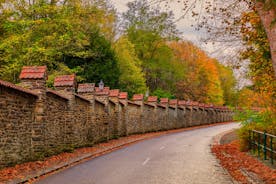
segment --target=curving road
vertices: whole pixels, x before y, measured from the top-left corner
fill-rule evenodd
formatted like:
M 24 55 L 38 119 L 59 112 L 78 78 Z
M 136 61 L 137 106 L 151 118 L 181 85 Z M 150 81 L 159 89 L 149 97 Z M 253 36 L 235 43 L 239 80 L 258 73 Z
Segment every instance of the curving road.
M 225 131 L 239 127 L 237 123 L 222 125 L 199 129 L 182 132 L 163 136 L 144 141 L 91 160 L 67 169 L 54 175 L 52 175 L 37 182 L 40 184 L 233 184 L 230 176 L 224 171 L 210 152 L 210 144 L 213 136 Z

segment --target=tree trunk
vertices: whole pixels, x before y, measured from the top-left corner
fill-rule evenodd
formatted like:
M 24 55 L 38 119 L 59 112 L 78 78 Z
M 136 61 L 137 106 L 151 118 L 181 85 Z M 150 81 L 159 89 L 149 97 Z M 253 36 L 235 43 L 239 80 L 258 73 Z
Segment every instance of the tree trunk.
M 272 58 L 272 62 L 274 70 L 274 74 L 276 78 L 276 25 L 275 21 L 273 24 L 273 20 L 274 22 L 276 18 L 275 8 L 271 8 L 270 10 L 266 10 L 263 2 L 257 2 L 256 5 L 257 10 L 259 15 L 261 18 L 261 19 L 266 31 L 270 45 L 271 54 Z

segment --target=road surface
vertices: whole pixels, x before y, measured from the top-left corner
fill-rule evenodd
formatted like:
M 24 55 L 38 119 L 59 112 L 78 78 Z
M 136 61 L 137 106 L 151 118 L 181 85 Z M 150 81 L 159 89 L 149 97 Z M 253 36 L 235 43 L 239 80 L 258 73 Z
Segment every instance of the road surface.
M 225 131 L 239 127 L 237 123 L 222 125 L 181 132 L 163 136 L 144 141 L 91 160 L 72 167 L 53 175 L 47 177 L 37 182 L 39 184 L 233 184 L 231 178 L 221 167 L 210 151 L 210 145 L 213 136 Z

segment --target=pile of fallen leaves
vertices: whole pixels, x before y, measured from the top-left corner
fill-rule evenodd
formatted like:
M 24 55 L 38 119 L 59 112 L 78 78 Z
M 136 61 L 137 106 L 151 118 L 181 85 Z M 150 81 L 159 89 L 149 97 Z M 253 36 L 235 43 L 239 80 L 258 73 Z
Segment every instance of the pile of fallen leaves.
M 269 167 L 265 165 L 260 161 L 256 158 L 250 155 L 246 152 L 241 152 L 239 148 L 240 144 L 238 140 L 235 140 L 229 144 L 221 145 L 215 145 L 212 147 L 212 151 L 220 161 L 221 165 L 226 169 L 228 170 L 228 171 L 234 179 L 244 184 L 246 184 L 253 183 L 249 180 L 257 181 L 261 181 L 268 184 L 276 184 L 276 170 Z

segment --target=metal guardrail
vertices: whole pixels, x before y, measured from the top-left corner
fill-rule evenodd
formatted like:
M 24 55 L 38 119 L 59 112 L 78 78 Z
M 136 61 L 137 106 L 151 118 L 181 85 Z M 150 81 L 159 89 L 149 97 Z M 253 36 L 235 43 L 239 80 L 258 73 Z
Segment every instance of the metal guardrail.
M 249 149 L 255 151 L 257 150 L 258 156 L 260 159 L 262 154 L 264 160 L 268 160 L 267 157 L 269 156 L 272 165 L 274 164 L 274 160 L 276 153 L 276 136 L 268 133 L 254 130 L 249 130 Z M 268 153 L 269 151 L 269 154 Z

